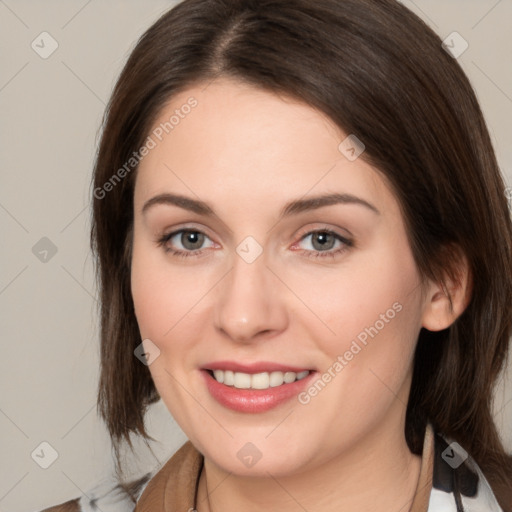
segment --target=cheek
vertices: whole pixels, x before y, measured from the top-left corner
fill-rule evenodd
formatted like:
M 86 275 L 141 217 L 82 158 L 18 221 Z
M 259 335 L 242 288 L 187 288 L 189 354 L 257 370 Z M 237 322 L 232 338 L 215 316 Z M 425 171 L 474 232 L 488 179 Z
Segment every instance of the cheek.
M 149 260 L 145 253 L 134 251 L 132 260 L 131 279 L 131 289 L 137 321 L 143 338 L 149 338 L 158 345 L 162 336 L 171 326 L 172 317 L 170 313 L 175 309 L 171 299 L 172 295 L 165 292 L 166 288 L 164 276 Z
M 333 346 L 339 347 L 339 343 L 354 339 L 361 334 L 360 338 L 363 342 L 368 329 L 375 327 L 379 332 L 390 331 L 390 325 L 395 330 L 401 330 L 407 323 L 403 324 L 403 316 L 409 317 L 420 305 L 417 299 L 419 277 L 412 257 L 407 254 L 398 255 L 393 252 L 383 250 L 379 254 L 369 253 L 363 256 L 359 255 L 336 271 L 325 272 L 321 270 L 315 275 L 301 273 L 294 276 L 289 275 L 290 282 L 294 282 L 297 293 L 313 314 L 303 316 L 311 319 L 310 325 L 327 340 L 331 339 Z
M 138 242 L 135 238 L 133 250 L 131 270 L 131 290 L 137 319 L 142 336 L 152 339 L 157 345 L 164 344 L 164 340 L 170 338 L 175 327 L 182 322 L 187 323 L 194 314 L 194 306 L 205 293 L 204 280 L 186 270 L 181 272 L 169 264 L 166 253 L 161 249 L 156 249 L 143 241 Z
M 142 340 L 148 339 L 158 347 L 160 353 L 149 366 L 150 373 L 160 396 L 175 419 L 186 424 L 182 417 L 183 411 L 187 410 L 186 399 L 178 382 L 183 382 L 186 371 L 192 364 L 189 360 L 189 343 L 193 314 L 190 310 L 193 304 L 197 302 L 198 291 L 184 284 L 184 273 L 170 272 L 165 260 L 165 253 L 159 254 L 157 249 L 135 239 L 133 249 L 131 271 L 131 289 L 137 320 Z
M 326 356 L 326 366 L 341 360 L 345 377 L 351 380 L 356 378 L 358 386 L 366 382 L 371 388 L 377 381 L 370 368 L 394 389 L 399 387 L 410 368 L 415 346 L 421 323 L 421 302 L 418 271 L 409 249 L 398 245 L 383 246 L 383 250 L 359 257 L 344 271 L 342 267 L 336 276 L 315 281 L 305 280 L 301 283 L 301 289 L 308 290 L 308 306 L 318 315 L 308 323 L 315 339 L 322 340 L 322 350 Z

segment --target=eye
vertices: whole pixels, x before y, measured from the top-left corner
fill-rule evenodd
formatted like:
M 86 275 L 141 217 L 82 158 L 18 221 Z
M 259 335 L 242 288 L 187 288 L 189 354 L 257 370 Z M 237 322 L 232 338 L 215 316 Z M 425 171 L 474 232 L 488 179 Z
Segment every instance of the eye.
M 310 246 L 313 248 L 300 250 L 306 257 L 323 258 L 329 257 L 334 258 L 347 250 L 354 245 L 353 241 L 330 229 L 324 228 L 324 229 L 311 231 L 302 236 L 299 242 L 293 245 L 291 249 L 295 249 L 303 241 L 311 238 Z M 183 228 L 161 236 L 157 240 L 157 245 L 163 247 L 164 251 L 178 257 L 201 256 L 206 249 L 202 247 L 206 239 L 210 240 L 206 234 L 199 230 Z M 336 245 L 338 242 L 338 247 L 334 250 L 332 250 Z M 216 245 L 212 242 L 211 248 Z
M 199 256 L 203 251 L 202 246 L 205 240 L 210 238 L 206 234 L 198 230 L 192 229 L 181 229 L 161 236 L 157 241 L 157 245 L 163 247 L 165 252 L 167 252 L 179 257 Z M 178 245 L 178 249 L 174 249 L 175 246 Z M 183 249 L 180 249 L 180 244 Z
M 333 258 L 347 250 L 354 245 L 353 241 L 330 229 L 324 228 L 324 229 L 312 231 L 302 237 L 299 243 L 311 237 L 311 243 L 309 244 L 313 249 L 307 249 L 302 251 L 306 257 L 323 258 L 328 257 Z M 334 250 L 332 250 L 338 241 L 338 247 Z M 294 244 L 293 249 L 298 244 Z

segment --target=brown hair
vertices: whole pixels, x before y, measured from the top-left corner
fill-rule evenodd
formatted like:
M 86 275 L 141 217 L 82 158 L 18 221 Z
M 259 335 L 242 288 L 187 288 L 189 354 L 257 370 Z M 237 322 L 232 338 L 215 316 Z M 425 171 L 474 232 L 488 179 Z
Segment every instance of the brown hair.
M 112 176 L 142 146 L 157 115 L 172 96 L 195 84 L 206 83 L 218 76 L 230 77 L 257 87 L 296 98 L 326 113 L 346 134 L 355 134 L 367 147 L 361 158 L 380 170 L 393 187 L 403 213 L 414 258 L 423 277 L 441 281 L 452 274 L 460 250 L 468 260 L 472 281 L 472 298 L 465 311 L 450 328 L 439 332 L 421 330 L 416 349 L 412 387 L 407 411 L 405 436 L 412 452 L 420 454 L 426 421 L 464 446 L 484 471 L 505 511 L 512 511 L 512 463 L 501 442 L 491 413 L 494 386 L 505 364 L 512 326 L 512 227 L 503 183 L 484 119 L 471 85 L 456 60 L 442 48 L 440 39 L 423 21 L 395 0 L 185 0 L 163 15 L 139 40 L 118 80 L 108 105 L 92 181 L 94 190 L 91 245 L 97 257 L 97 274 L 101 296 L 101 372 L 98 393 L 98 409 L 111 434 L 119 467 L 119 444 L 124 438 L 131 447 L 130 432 L 149 440 L 143 421 L 147 406 L 160 399 L 148 370 L 132 353 L 141 342 L 130 290 L 130 275 L 135 167 L 113 183 Z

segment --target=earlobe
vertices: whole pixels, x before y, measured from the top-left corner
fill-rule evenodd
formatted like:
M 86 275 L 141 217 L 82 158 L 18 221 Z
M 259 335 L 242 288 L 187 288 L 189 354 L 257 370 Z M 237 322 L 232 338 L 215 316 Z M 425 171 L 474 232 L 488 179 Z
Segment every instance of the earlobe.
M 471 294 L 471 277 L 467 260 L 466 255 L 459 255 L 457 265 L 452 275 L 445 275 L 443 282 L 436 283 L 430 282 L 426 293 L 422 321 L 422 327 L 432 331 L 439 331 L 450 327 L 464 311 L 470 302 Z

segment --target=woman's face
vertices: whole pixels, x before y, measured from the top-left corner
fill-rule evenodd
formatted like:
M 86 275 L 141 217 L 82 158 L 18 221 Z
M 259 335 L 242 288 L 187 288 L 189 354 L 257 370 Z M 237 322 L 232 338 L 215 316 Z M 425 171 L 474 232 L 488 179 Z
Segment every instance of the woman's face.
M 277 475 L 291 474 L 340 457 L 360 456 L 362 448 L 383 439 L 403 444 L 403 428 L 415 345 L 426 307 L 398 203 L 380 173 L 357 157 L 357 149 L 344 134 L 322 114 L 311 107 L 240 83 L 224 79 L 192 88 L 172 98 L 153 126 L 148 152 L 138 168 L 134 197 L 134 232 L 131 283 L 137 319 L 145 348 L 156 357 L 149 367 L 157 389 L 174 418 L 195 446 L 216 465 L 234 474 Z M 323 202 L 321 197 L 337 195 L 338 200 Z

